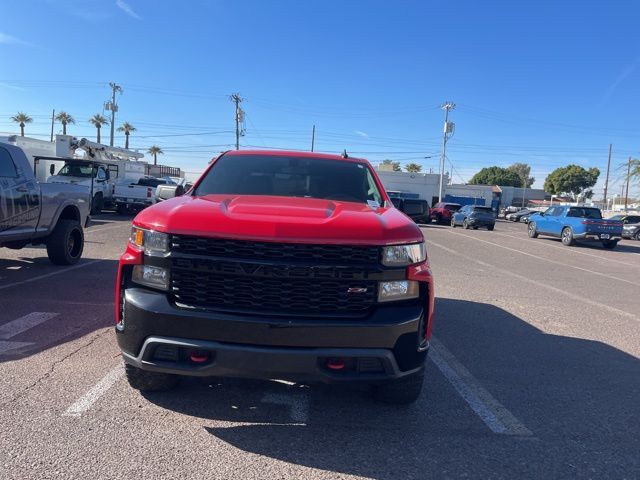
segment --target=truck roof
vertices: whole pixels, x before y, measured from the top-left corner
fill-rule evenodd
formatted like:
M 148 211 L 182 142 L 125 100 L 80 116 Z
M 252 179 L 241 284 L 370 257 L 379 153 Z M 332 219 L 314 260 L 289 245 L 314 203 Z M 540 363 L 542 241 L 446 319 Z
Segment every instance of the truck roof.
M 250 155 L 297 157 L 345 161 L 349 161 L 357 163 L 367 162 L 367 160 L 360 158 L 344 157 L 340 155 L 314 152 L 302 151 L 280 150 L 232 150 L 224 153 L 225 156 L 241 156 Z

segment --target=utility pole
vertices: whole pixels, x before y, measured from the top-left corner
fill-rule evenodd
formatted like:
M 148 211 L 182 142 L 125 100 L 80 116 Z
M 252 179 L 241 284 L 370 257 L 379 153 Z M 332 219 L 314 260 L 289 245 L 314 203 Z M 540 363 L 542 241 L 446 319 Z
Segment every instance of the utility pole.
M 313 125 L 312 132 L 311 150 L 311 152 L 314 152 L 315 136 L 315 125 Z
M 629 211 L 628 210 L 628 199 L 629 191 L 630 173 L 631 163 L 632 159 L 630 155 L 628 162 L 627 180 L 626 183 L 625 203 L 624 206 L 625 212 Z
M 230 96 L 230 100 L 235 103 L 235 116 L 236 138 L 236 150 L 239 150 L 240 134 L 241 136 L 240 126 L 244 113 L 240 107 L 240 104 L 243 100 L 239 94 L 233 94 Z
M 605 208 L 607 208 L 607 200 L 608 186 L 610 167 L 612 151 L 612 144 L 610 144 L 609 147 L 608 163 L 606 176 L 604 194 Z
M 121 86 L 118 85 L 114 82 L 110 82 L 109 85 L 112 90 L 112 98 L 110 102 L 106 102 L 105 109 L 111 111 L 110 134 L 110 146 L 113 147 L 114 145 L 115 117 L 115 114 L 118 110 L 118 106 L 116 100 L 116 93 L 122 94 L 123 90 Z
M 55 109 L 52 110 L 51 125 L 51 130 L 50 141 L 53 142 L 54 131 L 55 113 Z
M 445 166 L 446 150 L 446 146 L 448 138 L 450 133 L 453 133 L 454 125 L 453 123 L 448 121 L 448 115 L 450 110 L 455 109 L 455 103 L 448 101 L 443 104 L 441 108 L 445 111 L 445 118 L 443 136 L 443 144 L 440 165 L 439 192 L 438 198 L 441 203 L 443 196 L 443 179 Z

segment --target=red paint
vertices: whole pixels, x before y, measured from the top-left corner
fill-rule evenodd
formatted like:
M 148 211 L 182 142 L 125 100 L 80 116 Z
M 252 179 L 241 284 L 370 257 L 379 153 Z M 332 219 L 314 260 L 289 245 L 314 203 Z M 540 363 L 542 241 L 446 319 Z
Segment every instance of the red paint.
M 429 300 L 428 298 L 428 320 L 426 334 L 426 340 L 430 338 L 431 334 L 433 319 L 434 305 L 435 297 L 433 277 L 428 261 L 426 261 L 420 264 L 408 267 L 407 272 L 407 279 L 416 281 L 428 283 Z
M 116 324 L 120 322 L 120 292 L 123 267 L 127 265 L 138 265 L 143 264 L 143 251 L 137 248 L 128 241 L 126 250 L 120 258 L 119 261 L 119 265 L 117 275 L 115 291 L 115 314 Z

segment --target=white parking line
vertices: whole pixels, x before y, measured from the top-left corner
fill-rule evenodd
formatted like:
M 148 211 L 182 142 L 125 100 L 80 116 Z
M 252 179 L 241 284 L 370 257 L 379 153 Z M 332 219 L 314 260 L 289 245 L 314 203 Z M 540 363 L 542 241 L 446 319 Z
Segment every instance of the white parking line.
M 0 355 L 4 354 L 9 351 L 14 350 L 20 349 L 26 347 L 34 345 L 33 343 L 27 342 L 15 342 L 0 340 Z
M 495 246 L 502 249 L 534 258 L 539 261 L 542 261 L 574 269 L 610 279 L 626 283 L 640 287 L 640 283 L 633 282 L 625 279 L 620 278 L 600 272 L 581 267 L 575 266 L 545 258 L 539 255 L 532 254 L 508 247 L 492 242 L 468 235 L 460 233 L 454 233 L 453 230 L 449 230 L 450 233 L 480 242 Z
M 0 326 L 0 340 L 7 340 L 36 326 L 59 315 L 58 313 L 46 312 L 33 312 Z
M 124 369 L 122 364 L 119 364 L 109 372 L 92 388 L 69 407 L 64 414 L 64 416 L 71 416 L 78 417 L 91 408 L 95 402 L 111 388 L 124 374 Z
M 52 272 L 20 281 L 4 285 L 0 285 L 0 290 L 1 290 L 21 285 L 40 280 L 53 276 L 89 266 L 99 262 L 105 261 L 107 259 L 98 259 L 96 260 L 91 260 L 77 265 L 56 270 Z
M 432 337 L 429 357 L 464 400 L 492 432 L 499 434 L 529 436 L 533 433 L 527 428 L 484 388 L 480 384 L 472 375 L 436 338 Z
M 579 295 L 574 294 L 565 290 L 534 280 L 506 269 L 504 269 L 469 256 L 460 253 L 450 248 L 427 239 L 427 243 L 442 249 L 454 255 L 464 258 L 469 261 L 489 268 L 493 271 L 502 273 L 502 274 L 516 278 L 524 282 L 530 283 L 538 287 L 553 291 L 587 304 L 604 309 L 621 316 L 628 318 L 637 322 L 640 321 L 639 317 L 631 313 L 606 304 L 601 303 Z
M 282 394 L 266 393 L 261 400 L 261 402 L 266 403 L 289 406 L 290 408 L 290 414 L 292 419 L 296 425 L 306 425 L 308 421 L 309 403 L 306 394 Z

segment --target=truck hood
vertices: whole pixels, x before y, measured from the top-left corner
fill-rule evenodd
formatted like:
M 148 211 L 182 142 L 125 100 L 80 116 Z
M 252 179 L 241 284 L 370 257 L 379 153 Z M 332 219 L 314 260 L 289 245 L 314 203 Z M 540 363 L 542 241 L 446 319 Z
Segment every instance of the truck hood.
M 415 223 L 393 207 L 373 208 L 366 204 L 321 199 L 268 196 L 221 195 L 209 195 L 201 197 L 183 196 L 159 203 L 142 211 L 133 222 L 140 227 L 169 233 L 210 237 L 297 243 L 321 243 L 363 245 L 384 245 L 423 242 L 423 234 Z

